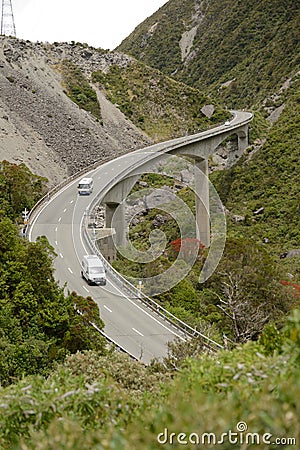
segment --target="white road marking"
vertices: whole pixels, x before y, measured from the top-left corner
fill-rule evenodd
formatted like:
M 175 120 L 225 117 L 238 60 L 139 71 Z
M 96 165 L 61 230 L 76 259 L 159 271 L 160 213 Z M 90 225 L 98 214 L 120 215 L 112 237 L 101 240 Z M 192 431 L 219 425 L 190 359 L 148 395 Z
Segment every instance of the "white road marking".
M 84 290 L 85 289 L 87 292 L 91 292 L 84 286 L 82 286 Z
M 61 222 L 61 218 L 62 220 L 61 216 L 58 220 L 58 222 Z
M 173 334 L 178 337 L 183 341 L 185 341 L 185 339 L 166 325 L 164 324 L 142 308 L 136 303 L 127 296 L 115 285 L 109 281 L 109 282 L 121 295 L 125 299 L 162 327 Z M 32 241 L 32 231 L 34 226 L 41 214 L 49 205 L 51 203 L 60 195 L 66 190 L 68 189 L 78 181 L 75 180 L 67 185 L 60 191 L 55 194 L 49 201 L 47 204 L 45 204 L 35 217 L 31 226 L 29 234 L 29 240 Z M 80 260 L 76 247 L 74 237 L 74 223 L 75 207 L 72 216 L 72 237 L 74 250 L 77 257 L 79 264 Z M 89 253 L 83 241 L 82 233 L 80 233 L 80 240 L 85 253 Z M 82 229 L 82 224 L 85 216 L 83 215 L 80 222 L 80 229 Z M 68 267 L 69 272 L 73 273 L 71 269 Z M 55 231 L 58 232 L 58 227 L 56 227 Z M 77 203 L 78 198 L 76 198 L 75 203 Z M 73 199 L 70 203 L 74 202 Z M 88 209 L 90 205 L 86 208 Z
M 62 253 L 60 253 L 60 257 L 63 258 L 64 257 Z
M 134 328 L 132 328 L 132 330 L 141 336 L 145 336 L 143 334 Z
M 71 200 L 70 203 L 71 204 L 75 201 L 73 200 Z
M 112 313 L 112 310 L 105 305 L 102 306 L 111 313 Z
M 111 285 L 120 293 L 123 298 L 124 298 L 133 305 L 140 310 L 146 315 L 149 317 L 161 326 L 176 336 L 183 341 L 187 340 L 185 339 L 177 333 L 157 319 L 148 312 L 146 311 L 142 308 L 136 303 L 127 296 L 115 285 L 109 280 L 108 280 Z
M 58 227 L 56 227 L 55 230 L 56 233 L 58 231 Z
M 130 303 L 133 305 L 158 324 L 177 337 L 183 341 L 185 341 L 185 339 L 166 325 L 156 318 L 148 312 L 146 311 L 134 301 L 132 300 L 125 294 L 115 285 L 109 280 L 108 279 L 108 283 L 112 285 L 121 295 L 124 298 Z M 77 252 L 75 243 L 74 238 L 73 225 L 73 218 L 72 220 L 72 237 L 74 249 L 78 260 L 79 261 L 79 257 Z M 88 254 L 88 251 L 85 244 L 84 245 L 83 239 L 82 232 L 80 232 L 80 240 L 83 248 L 86 254 Z M 83 222 L 85 216 L 83 215 L 81 219 L 80 226 L 80 230 L 82 230 L 82 226 Z M 74 211 L 73 213 L 73 217 L 74 219 Z
M 29 241 L 32 241 L 32 231 L 38 219 L 43 212 L 49 205 L 51 203 L 59 196 L 65 191 L 77 183 L 78 183 L 78 180 L 76 179 L 69 183 L 65 186 L 48 200 L 48 202 L 43 205 L 43 206 L 34 218 L 30 228 L 28 237 Z M 94 169 L 92 170 L 86 174 L 87 177 L 89 173 L 93 172 Z M 74 201 L 73 200 L 69 202 L 71 203 Z
M 65 213 L 67 211 L 66 207 L 63 211 Z
M 71 268 L 69 266 L 68 269 L 71 274 L 73 274 L 73 272 Z
M 58 241 L 56 239 L 55 244 L 57 247 L 58 245 Z

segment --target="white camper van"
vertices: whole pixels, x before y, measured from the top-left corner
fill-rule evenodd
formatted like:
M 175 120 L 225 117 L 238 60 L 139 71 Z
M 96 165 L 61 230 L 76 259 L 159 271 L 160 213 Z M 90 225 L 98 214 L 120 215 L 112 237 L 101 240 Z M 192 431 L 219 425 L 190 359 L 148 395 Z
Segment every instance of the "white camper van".
M 84 178 L 80 180 L 78 184 L 78 191 L 79 195 L 88 195 L 92 193 L 93 189 L 93 179 L 91 178 Z
M 96 255 L 84 255 L 82 261 L 82 268 L 81 272 L 82 278 L 86 279 L 87 283 L 90 284 L 102 285 L 106 285 L 106 275 L 104 267 L 102 262 L 100 258 Z

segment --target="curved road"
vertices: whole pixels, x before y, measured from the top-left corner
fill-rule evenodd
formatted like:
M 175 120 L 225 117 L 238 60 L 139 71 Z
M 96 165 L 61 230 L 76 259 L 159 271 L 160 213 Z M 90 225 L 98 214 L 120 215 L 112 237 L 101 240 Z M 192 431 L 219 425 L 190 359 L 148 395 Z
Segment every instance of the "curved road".
M 41 235 L 46 236 L 58 255 L 54 262 L 56 277 L 63 286 L 66 282 L 68 289 L 76 291 L 80 295 L 86 296 L 90 295 L 98 305 L 100 309 L 100 314 L 105 324 L 104 332 L 112 339 L 119 344 L 132 355 L 146 363 L 150 362 L 154 357 L 160 357 L 166 355 L 166 343 L 181 334 L 172 325 L 165 323 L 159 315 L 153 316 L 153 312 L 148 310 L 141 302 L 137 302 L 126 296 L 116 287 L 108 277 L 107 286 L 89 286 L 81 277 L 81 270 L 80 263 L 83 255 L 91 252 L 87 249 L 81 235 L 81 224 L 85 211 L 94 199 L 98 189 L 102 188 L 103 184 L 110 181 L 115 169 L 110 162 L 94 170 L 91 174 L 94 180 L 94 193 L 89 196 L 78 196 L 77 189 L 77 179 L 58 193 L 45 204 L 33 221 L 30 231 L 30 240 L 34 240 Z
M 246 122 L 250 122 L 252 115 L 248 113 L 235 113 L 234 119 L 230 122 L 230 126 L 223 125 L 196 135 L 185 137 L 162 143 L 124 155 L 104 164 L 85 174 L 93 177 L 94 183 L 94 192 L 89 196 L 78 196 L 77 189 L 78 179 L 72 181 L 53 196 L 38 212 L 30 224 L 29 239 L 34 240 L 41 235 L 46 236 L 58 255 L 54 263 L 56 271 L 56 277 L 63 286 L 66 282 L 69 290 L 73 290 L 83 296 L 91 296 L 100 308 L 100 314 L 105 324 L 105 333 L 115 342 L 121 345 L 126 351 L 147 364 L 155 357 L 159 358 L 166 355 L 167 343 L 177 337 L 184 339 L 180 331 L 171 325 L 141 303 L 124 295 L 108 276 L 107 287 L 89 286 L 81 277 L 81 270 L 80 263 L 83 255 L 91 252 L 87 247 L 82 237 L 82 222 L 89 205 L 96 199 L 98 192 L 103 191 L 114 179 L 120 179 L 123 173 L 127 175 L 150 155 L 168 151 L 168 148 L 197 140 L 235 128 Z

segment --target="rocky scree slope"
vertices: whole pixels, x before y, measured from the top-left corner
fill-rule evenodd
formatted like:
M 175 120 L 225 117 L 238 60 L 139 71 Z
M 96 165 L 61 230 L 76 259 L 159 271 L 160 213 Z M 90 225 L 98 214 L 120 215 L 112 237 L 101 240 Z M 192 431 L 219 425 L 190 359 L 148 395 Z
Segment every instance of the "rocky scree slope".
M 61 75 L 57 68 L 62 59 L 70 58 L 83 72 L 87 77 L 95 70 L 107 70 L 113 64 L 126 65 L 131 58 L 120 54 L 97 51 L 80 45 L 35 43 L 1 36 L 0 41 L 0 159 L 18 163 L 24 163 L 34 172 L 49 179 L 51 185 L 95 162 L 138 148 L 143 147 L 152 141 L 136 127 L 113 105 L 98 91 L 97 95 L 101 110 L 102 121 L 97 120 L 92 114 L 78 107 L 65 93 Z

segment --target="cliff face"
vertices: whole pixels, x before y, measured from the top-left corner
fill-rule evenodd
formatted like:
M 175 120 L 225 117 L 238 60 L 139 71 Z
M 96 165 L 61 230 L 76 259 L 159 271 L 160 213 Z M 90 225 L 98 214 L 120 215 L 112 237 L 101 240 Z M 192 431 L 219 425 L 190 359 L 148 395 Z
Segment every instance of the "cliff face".
M 59 182 L 65 177 L 96 161 L 144 146 L 151 140 L 136 127 L 113 105 L 95 88 L 101 111 L 101 121 L 97 120 L 92 114 L 78 107 L 66 94 L 62 76 L 59 68 L 62 60 L 71 59 L 88 79 L 94 69 L 106 71 L 113 64 L 126 65 L 131 58 L 121 54 L 101 52 L 78 45 L 63 44 L 49 45 L 1 37 L 0 58 L 0 159 L 18 163 L 24 162 L 32 171 L 48 178 L 51 184 Z

